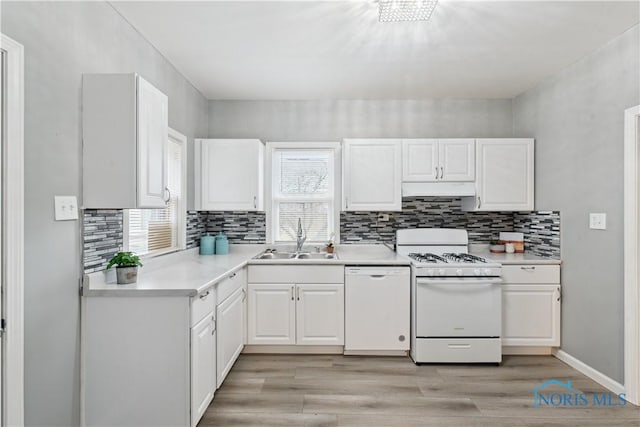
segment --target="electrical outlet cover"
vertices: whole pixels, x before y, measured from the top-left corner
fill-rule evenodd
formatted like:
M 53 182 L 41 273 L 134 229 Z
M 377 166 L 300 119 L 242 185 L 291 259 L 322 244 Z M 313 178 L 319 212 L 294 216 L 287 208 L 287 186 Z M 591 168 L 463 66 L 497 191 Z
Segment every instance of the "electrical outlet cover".
M 590 229 L 603 230 L 607 229 L 606 228 L 606 214 L 604 213 L 590 213 L 589 216 L 589 225 Z

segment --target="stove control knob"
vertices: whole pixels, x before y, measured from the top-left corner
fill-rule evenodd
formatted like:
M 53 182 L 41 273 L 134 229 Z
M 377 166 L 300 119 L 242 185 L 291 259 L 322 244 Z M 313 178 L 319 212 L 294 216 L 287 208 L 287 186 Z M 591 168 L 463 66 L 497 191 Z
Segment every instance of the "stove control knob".
M 479 269 L 474 269 L 474 275 L 477 276 L 481 276 L 481 270 Z
M 490 276 L 491 274 L 491 270 L 489 268 L 485 268 L 483 272 L 484 275 L 486 276 Z
M 438 273 L 440 276 L 444 276 L 446 274 L 445 269 L 441 269 L 443 268 L 439 269 Z
M 462 276 L 463 274 L 463 270 L 461 269 L 457 269 L 456 271 L 456 275 L 458 276 Z

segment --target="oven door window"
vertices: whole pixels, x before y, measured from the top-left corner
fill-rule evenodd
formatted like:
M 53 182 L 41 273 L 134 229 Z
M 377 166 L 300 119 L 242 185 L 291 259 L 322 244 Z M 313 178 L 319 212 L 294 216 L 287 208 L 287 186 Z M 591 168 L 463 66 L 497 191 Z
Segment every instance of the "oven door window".
M 499 337 L 501 332 L 501 288 L 499 279 L 463 279 L 451 278 L 433 279 L 419 278 L 417 282 L 416 297 L 416 334 L 418 338 L 449 337 Z

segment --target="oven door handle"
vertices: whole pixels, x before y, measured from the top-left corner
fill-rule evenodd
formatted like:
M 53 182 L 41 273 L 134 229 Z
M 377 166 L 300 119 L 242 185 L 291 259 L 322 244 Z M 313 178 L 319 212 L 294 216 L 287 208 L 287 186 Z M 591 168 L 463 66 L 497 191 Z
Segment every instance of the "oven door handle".
M 417 285 L 483 285 L 498 285 L 502 284 L 503 280 L 497 277 L 498 278 L 477 279 L 473 278 L 465 279 L 455 279 L 455 278 L 451 280 L 434 278 L 417 278 Z

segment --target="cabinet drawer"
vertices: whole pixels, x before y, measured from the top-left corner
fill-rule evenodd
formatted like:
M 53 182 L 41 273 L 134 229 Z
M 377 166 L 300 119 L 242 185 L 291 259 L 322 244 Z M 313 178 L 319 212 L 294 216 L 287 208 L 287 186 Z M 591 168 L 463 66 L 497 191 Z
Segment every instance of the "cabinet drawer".
M 560 284 L 560 265 L 503 265 L 502 270 L 503 283 L 514 284 L 522 283 L 531 284 L 539 283 L 552 284 Z
M 237 290 L 243 287 L 243 282 L 246 281 L 246 269 L 241 269 L 229 275 L 217 284 L 217 298 L 218 304 L 223 302 Z
M 207 290 L 202 292 L 198 295 L 191 298 L 191 326 L 195 325 L 207 315 L 214 311 L 216 303 L 216 289 L 212 287 Z
M 248 273 L 249 283 L 344 283 L 344 266 L 340 265 L 318 265 L 302 266 L 280 265 L 250 265 Z

